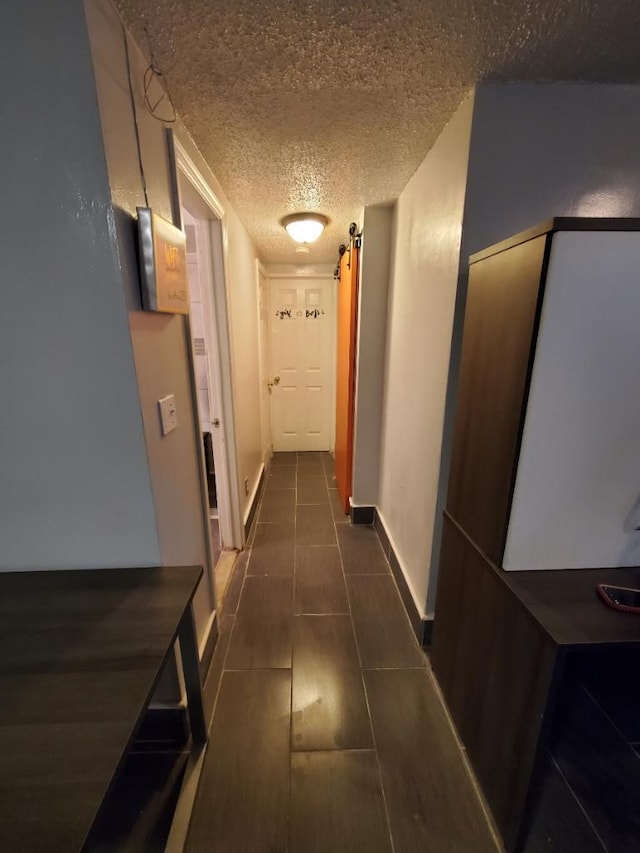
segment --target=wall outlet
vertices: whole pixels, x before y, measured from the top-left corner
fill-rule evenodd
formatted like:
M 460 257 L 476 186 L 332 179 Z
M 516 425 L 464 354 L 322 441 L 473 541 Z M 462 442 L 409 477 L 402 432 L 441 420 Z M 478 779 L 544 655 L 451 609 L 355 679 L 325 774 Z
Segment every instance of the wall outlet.
M 175 401 L 175 397 L 172 393 L 158 400 L 161 421 L 162 435 L 166 435 L 176 428 L 178 423 L 177 418 L 177 413 Z
M 245 476 L 244 481 L 245 495 L 248 495 L 249 493 L 249 478 Z

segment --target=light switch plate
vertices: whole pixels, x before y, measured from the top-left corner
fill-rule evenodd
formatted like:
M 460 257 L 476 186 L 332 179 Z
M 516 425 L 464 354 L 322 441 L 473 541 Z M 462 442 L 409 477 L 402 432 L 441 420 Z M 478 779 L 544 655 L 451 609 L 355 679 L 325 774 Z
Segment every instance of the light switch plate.
M 172 394 L 161 398 L 158 402 L 161 420 L 162 434 L 166 435 L 172 431 L 177 427 L 177 414 L 175 402 L 175 396 Z

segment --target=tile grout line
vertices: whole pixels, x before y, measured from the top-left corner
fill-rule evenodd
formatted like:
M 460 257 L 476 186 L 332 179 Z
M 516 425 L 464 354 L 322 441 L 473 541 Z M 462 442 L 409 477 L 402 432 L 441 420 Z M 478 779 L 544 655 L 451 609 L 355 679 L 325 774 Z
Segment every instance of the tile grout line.
M 408 671 L 425 672 L 426 668 L 424 665 L 413 665 L 411 666 L 366 666 L 362 667 L 362 672 L 397 671 Z
M 355 747 L 349 748 L 341 748 L 337 747 L 335 748 L 322 748 L 314 749 L 307 748 L 299 750 L 295 750 L 296 755 L 324 753 L 372 753 L 376 751 L 372 748 L 359 748 Z
M 287 811 L 286 820 L 287 824 L 286 841 L 286 851 L 290 853 L 291 841 L 292 813 L 292 795 L 293 751 L 292 747 L 293 737 L 293 695 L 294 673 L 294 617 L 296 594 L 297 535 L 297 512 L 298 456 L 296 451 L 296 467 L 294 492 L 293 557 L 291 611 L 291 635 L 290 686 L 290 710 L 289 729 L 288 784 Z
M 290 671 L 290 690 L 289 705 L 290 713 L 289 728 L 288 789 L 286 821 L 286 850 L 282 853 L 286 853 L 290 846 L 291 806 L 292 772 L 292 750 L 291 746 L 292 738 L 293 710 L 292 704 L 293 698 L 293 614 L 295 607 L 295 579 L 296 545 L 297 509 L 297 474 L 298 468 L 296 451 L 296 461 L 295 466 L 281 466 L 285 467 L 295 467 L 294 484 L 294 515 L 293 528 L 294 544 L 291 599 L 290 603 L 291 611 L 291 655 L 289 667 L 279 667 L 261 668 L 261 671 Z M 256 514 L 256 532 L 259 521 L 259 514 Z M 252 671 L 248 668 L 243 670 L 227 670 L 230 671 Z M 248 575 L 245 574 L 245 582 Z M 249 565 L 247 563 L 247 573 Z M 263 497 L 266 491 L 266 486 Z
M 482 789 L 473 769 L 467 750 L 463 743 L 444 698 L 438 682 L 429 662 L 426 668 L 420 668 L 426 675 L 432 686 L 436 697 L 440 705 L 452 735 L 468 779 L 480 805 L 481 811 L 485 817 L 489 832 L 496 847 L 496 853 L 503 853 L 504 849 L 498 829 Z
M 376 578 L 387 577 L 391 580 L 393 590 L 398 604 L 403 615 L 406 627 L 409 630 L 410 640 L 419 654 L 421 660 L 423 661 L 420 667 L 408 666 L 370 667 L 364 667 L 364 669 L 396 669 L 423 668 L 427 666 L 428 662 L 428 657 L 423 647 L 419 644 L 414 630 L 392 570 L 391 571 L 390 563 L 384 552 L 377 532 L 372 525 L 361 525 L 365 529 L 371 530 L 374 535 L 387 566 L 387 570 L 383 572 L 355 572 L 345 573 L 345 584 L 347 578 L 354 580 L 358 578 Z
M 254 521 L 255 529 L 251 538 L 251 544 L 245 542 L 245 550 L 249 551 L 236 607 L 234 614 L 227 614 L 233 617 L 233 623 L 231 627 L 229 638 L 222 663 L 220 678 L 212 706 L 212 710 L 207 731 L 209 737 L 218 701 L 225 672 L 236 670 L 227 669 L 226 664 L 236 628 L 238 612 L 242 599 L 245 588 L 247 577 L 249 577 L 249 568 L 253 551 L 253 545 L 262 508 L 264 501 L 269 473 L 267 472 L 264 485 L 256 511 Z M 222 613 L 224 619 L 224 604 L 223 602 Z
M 349 617 L 357 655 L 357 661 L 360 671 L 361 682 L 366 705 L 373 745 L 373 749 L 331 750 L 295 750 L 292 739 L 293 731 L 293 669 L 294 665 L 293 630 L 295 623 L 295 599 L 297 583 L 297 565 L 300 547 L 297 540 L 298 519 L 298 468 L 296 464 L 294 515 L 294 558 L 292 584 L 292 602 L 291 623 L 292 628 L 290 707 L 289 744 L 289 776 L 288 809 L 286 817 L 287 830 L 286 851 L 291 849 L 292 803 L 292 767 L 294 755 L 308 753 L 343 752 L 354 752 L 373 753 L 375 757 L 380 794 L 382 798 L 390 850 L 395 851 L 391 830 L 388 805 L 382 779 L 382 775 L 375 734 L 373 730 L 369 700 L 364 681 L 364 671 L 362 667 L 362 659 L 356 634 L 341 548 L 337 533 L 337 522 L 329 500 L 330 515 L 334 536 L 334 547 L 337 548 L 347 603 L 348 612 L 340 614 L 299 614 L 314 616 L 337 615 Z M 233 631 L 236 627 L 237 614 L 247 581 L 257 526 L 260 522 L 260 513 L 264 499 L 264 493 L 256 518 L 256 529 L 253 536 L 242 585 L 238 602 L 238 606 L 223 664 L 223 673 L 235 671 L 226 668 Z M 329 489 L 328 473 L 323 464 L 325 487 Z M 269 669 L 277 671 L 288 667 L 275 667 Z M 237 671 L 252 671 L 248 668 Z M 214 710 L 218 700 L 217 694 Z M 319 545 L 315 547 L 327 547 Z
M 238 609 L 239 609 L 246 582 L 249 563 L 251 556 L 252 546 L 249 546 L 250 553 L 247 559 L 247 564 L 240 591 L 238 597 L 238 603 L 236 607 L 236 612 L 228 615 L 233 617 L 233 623 L 231 627 L 229 638 L 222 663 L 220 678 L 212 707 L 212 712 L 207 731 L 207 735 L 209 736 L 218 702 L 222 684 L 225 672 L 230 672 L 235 670 L 228 669 L 226 665 L 234 634 L 236 629 Z M 226 614 L 222 610 L 222 618 Z
M 379 534 L 374 524 L 370 526 L 375 535 L 389 570 L 388 573 L 390 576 L 395 590 L 400 602 L 402 611 L 404 615 L 412 637 L 415 644 L 425 660 L 424 666 L 427 666 L 428 660 L 428 656 L 426 651 L 423 646 L 419 643 L 412 623 L 410 618 L 392 568 L 390 562 L 390 554 L 387 556 L 381 542 Z
M 305 612 L 295 613 L 294 616 L 299 617 L 297 616 L 312 618 L 316 617 L 329 616 L 349 616 L 349 613 L 344 611 L 332 611 L 328 612 Z
M 629 746 L 633 749 L 634 744 L 630 741 L 610 715 L 602 706 L 589 687 L 584 684 L 580 684 L 581 688 L 591 700 L 596 707 L 605 718 L 611 727 L 613 727 L 621 739 Z
M 346 576 L 340 543 L 337 530 L 338 525 L 331 509 L 334 524 L 334 528 L 347 600 L 350 622 L 360 668 L 360 677 L 368 715 L 378 776 L 378 781 L 383 803 L 387 830 L 391 853 L 395 853 L 395 846 L 391 828 L 390 813 L 382 777 L 382 773 L 375 732 L 372 718 L 371 709 L 364 676 L 361 653 L 354 622 L 350 595 L 346 580 Z
M 591 818 L 585 807 L 567 778 L 560 765 L 556 760 L 554 756 L 550 754 L 550 758 L 557 771 L 564 783 L 575 803 L 593 832 L 601 846 L 603 853 L 608 853 L 608 848 Z
M 290 670 L 290 715 L 288 757 L 288 791 L 286 795 L 287 810 L 283 818 L 285 836 L 283 840 L 282 853 L 301 853 L 294 848 L 295 839 L 292 833 L 295 825 L 293 818 L 293 757 L 300 755 L 343 753 L 374 753 L 379 787 L 386 822 L 388 843 L 391 853 L 396 850 L 399 841 L 395 841 L 391 829 L 390 810 L 384 783 L 380 758 L 365 677 L 367 672 L 409 670 L 425 672 L 425 664 L 406 667 L 363 667 L 361 651 L 356 630 L 347 578 L 355 576 L 374 577 L 381 576 L 381 573 L 359 573 L 347 576 L 338 533 L 338 522 L 330 500 L 329 504 L 335 543 L 331 547 L 337 547 L 347 606 L 348 613 L 312 613 L 296 614 L 297 564 L 301 548 L 328 548 L 326 545 L 309 546 L 297 543 L 298 511 L 298 455 L 296 455 L 293 524 L 293 558 L 291 592 L 291 655 L 289 667 L 271 667 L 227 669 L 228 658 L 237 624 L 237 614 L 247 587 L 247 578 L 256 576 L 249 575 L 256 535 L 266 494 L 265 488 L 256 512 L 254 534 L 251 538 L 251 545 L 247 545 L 247 559 L 238 597 L 235 614 L 228 614 L 232 619 L 227 646 L 223 655 L 220 678 L 216 690 L 207 731 L 211 732 L 214 717 L 219 705 L 222 684 L 225 674 L 233 672 L 254 672 L 261 671 L 280 672 Z M 293 742 L 293 709 L 294 631 L 297 616 L 308 618 L 327 616 L 349 616 L 361 677 L 361 681 L 370 727 L 373 748 L 329 749 L 295 749 Z M 461 747 L 457 733 L 442 699 L 437 683 L 431 670 L 429 658 L 425 655 L 427 675 L 434 687 L 441 706 L 444 710 L 464 765 L 488 822 L 494 842 L 497 841 L 492 821 L 487 812 L 483 796 L 478 793 L 478 784 L 469 766 L 466 751 Z M 326 488 L 329 489 L 329 473 L 323 457 L 322 463 Z M 412 638 L 416 638 L 411 623 L 407 616 Z M 392 571 L 391 576 L 398 595 L 399 590 Z M 377 542 L 381 540 L 375 529 Z M 400 596 L 403 611 L 407 614 Z M 283 759 L 288 750 L 283 749 Z M 225 615 L 223 606 L 222 611 L 223 620 Z M 373 775 L 372 780 L 376 776 L 372 766 Z

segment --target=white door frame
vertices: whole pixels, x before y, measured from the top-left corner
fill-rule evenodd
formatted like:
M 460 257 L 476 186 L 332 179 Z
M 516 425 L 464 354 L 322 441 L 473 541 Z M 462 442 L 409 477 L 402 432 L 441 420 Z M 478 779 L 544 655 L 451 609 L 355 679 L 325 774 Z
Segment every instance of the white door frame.
M 211 288 L 207 302 L 211 310 L 207 320 L 214 325 L 217 350 L 208 354 L 210 370 L 214 380 L 214 394 L 217 410 L 222 414 L 220 427 L 224 452 L 223 472 L 216 471 L 216 483 L 223 507 L 227 508 L 229 512 L 221 512 L 219 520 L 221 537 L 226 546 L 241 549 L 244 543 L 244 528 L 242 522 L 238 477 L 237 453 L 233 397 L 232 367 L 228 310 L 228 243 L 226 217 L 224 208 L 178 139 L 173 136 L 176 166 L 182 177 L 188 181 L 211 212 L 212 216 L 209 229 L 213 277 L 209 283 Z
M 337 317 L 337 288 L 335 279 L 332 272 L 304 271 L 299 272 L 272 270 L 261 267 L 268 280 L 287 280 L 298 281 L 321 280 L 333 279 L 332 300 L 334 315 L 334 321 Z M 333 321 L 332 326 L 330 369 L 334 378 L 334 386 L 337 367 L 337 324 Z M 330 452 L 334 453 L 335 441 L 336 400 L 335 393 L 330 395 L 331 400 L 330 407 Z M 271 327 L 269 323 L 267 347 L 269 360 L 271 357 Z M 271 416 L 272 442 L 273 440 L 273 416 Z
M 259 365 L 259 379 L 260 385 L 259 394 L 261 414 L 261 424 L 262 436 L 261 449 L 263 457 L 262 462 L 265 466 L 271 457 L 273 446 L 273 441 L 271 411 L 271 396 L 269 388 L 269 403 L 266 418 L 263 409 L 262 402 L 264 390 L 262 384 L 265 376 L 270 374 L 269 304 L 269 274 L 259 259 L 256 259 L 256 281 L 258 309 L 260 313 L 260 275 L 265 279 L 265 286 L 263 295 L 266 300 L 267 321 L 266 328 L 266 336 L 260 315 L 258 319 Z M 269 439 L 266 456 L 265 454 L 265 432 Z

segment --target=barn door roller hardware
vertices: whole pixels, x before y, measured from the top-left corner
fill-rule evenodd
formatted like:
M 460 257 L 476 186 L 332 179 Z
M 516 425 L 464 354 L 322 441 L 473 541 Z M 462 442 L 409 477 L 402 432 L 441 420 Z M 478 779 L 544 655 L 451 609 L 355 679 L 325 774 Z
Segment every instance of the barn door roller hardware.
M 340 244 L 338 252 L 339 256 L 338 264 L 334 273 L 334 277 L 339 283 L 340 277 L 340 260 L 345 253 L 345 252 L 349 252 L 348 264 L 347 265 L 350 270 L 351 266 L 351 252 L 354 247 L 360 249 L 362 242 L 362 234 L 358 232 L 358 227 L 356 223 L 352 222 L 349 228 L 349 241 L 348 245 L 344 244 Z

